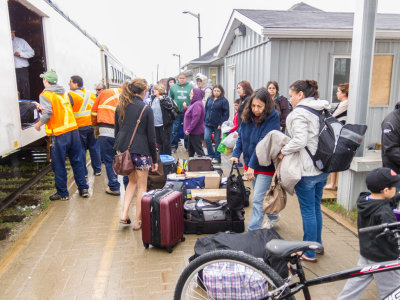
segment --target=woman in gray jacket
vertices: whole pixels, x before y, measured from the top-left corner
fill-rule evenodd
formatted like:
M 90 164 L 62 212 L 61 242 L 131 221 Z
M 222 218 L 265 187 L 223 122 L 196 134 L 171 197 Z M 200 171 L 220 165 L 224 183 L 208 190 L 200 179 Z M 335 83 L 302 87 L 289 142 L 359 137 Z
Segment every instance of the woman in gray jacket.
M 290 97 L 290 101 L 294 109 L 289 115 L 286 120 L 287 129 L 291 139 L 282 149 L 279 158 L 292 153 L 299 152 L 300 156 L 301 180 L 295 185 L 295 190 L 299 201 L 303 224 L 303 241 L 314 241 L 322 243 L 321 237 L 322 227 L 321 201 L 323 190 L 327 180 L 328 174 L 322 172 L 314 166 L 312 159 L 305 149 L 307 147 L 312 155 L 316 152 L 318 143 L 319 125 L 319 119 L 315 114 L 302 107 L 308 107 L 317 110 L 330 109 L 330 105 L 328 101 L 319 99 L 318 85 L 316 81 L 312 80 L 298 80 L 291 85 L 289 91 Z M 315 251 L 308 251 L 301 257 L 305 260 L 314 262 L 317 260 Z

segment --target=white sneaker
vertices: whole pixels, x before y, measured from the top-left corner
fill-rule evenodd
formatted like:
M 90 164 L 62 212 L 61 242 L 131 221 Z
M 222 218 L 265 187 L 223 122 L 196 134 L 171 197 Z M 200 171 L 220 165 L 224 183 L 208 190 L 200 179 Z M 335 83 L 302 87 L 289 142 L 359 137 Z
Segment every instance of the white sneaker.
M 217 159 L 213 158 L 215 159 L 212 159 L 212 164 L 220 164 L 220 163 Z
M 275 224 L 279 221 L 280 217 L 279 215 L 277 219 L 271 220 L 267 217 L 267 218 L 263 225 L 262 226 L 263 229 L 270 229 L 274 228 Z

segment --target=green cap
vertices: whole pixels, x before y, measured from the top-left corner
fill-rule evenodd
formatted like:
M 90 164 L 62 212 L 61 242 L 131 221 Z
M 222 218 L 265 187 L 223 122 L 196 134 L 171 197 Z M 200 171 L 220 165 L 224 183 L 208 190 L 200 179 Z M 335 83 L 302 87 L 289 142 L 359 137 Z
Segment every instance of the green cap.
M 58 78 L 57 74 L 53 71 L 48 71 L 42 74 L 40 74 L 40 78 L 44 78 L 50 83 L 57 83 Z

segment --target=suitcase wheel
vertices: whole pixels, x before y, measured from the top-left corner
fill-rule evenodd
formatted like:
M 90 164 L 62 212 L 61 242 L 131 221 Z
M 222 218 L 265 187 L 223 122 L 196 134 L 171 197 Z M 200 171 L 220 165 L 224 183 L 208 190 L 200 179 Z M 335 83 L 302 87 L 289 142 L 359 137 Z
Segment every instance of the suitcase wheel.
M 172 253 L 173 252 L 173 248 L 169 246 L 170 247 L 166 247 L 166 249 L 168 253 Z
M 185 241 L 185 237 L 183 236 L 182 235 L 181 242 L 184 242 Z
M 143 242 L 143 246 L 146 248 L 144 249 L 148 249 L 149 247 L 149 243 Z

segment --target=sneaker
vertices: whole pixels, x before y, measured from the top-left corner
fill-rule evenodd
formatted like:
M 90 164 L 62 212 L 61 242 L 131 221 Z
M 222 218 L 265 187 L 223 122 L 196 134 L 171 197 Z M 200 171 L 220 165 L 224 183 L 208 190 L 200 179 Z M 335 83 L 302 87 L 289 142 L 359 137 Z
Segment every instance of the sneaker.
M 49 197 L 49 198 L 50 201 L 54 201 L 59 200 L 64 201 L 69 200 L 69 196 L 62 196 L 57 193 L 54 194 Z
M 274 228 L 275 224 L 279 221 L 280 217 L 278 215 L 278 218 L 273 220 L 270 220 L 267 216 L 267 218 L 263 225 L 262 226 L 263 229 L 270 229 Z
M 220 164 L 221 162 L 214 158 L 213 160 L 212 158 L 212 164 Z
M 94 175 L 97 176 L 101 176 L 102 172 L 101 174 L 101 170 L 100 172 L 94 172 Z
M 120 195 L 120 191 L 118 190 L 119 191 L 115 190 L 115 191 L 112 190 L 108 187 L 107 187 L 105 192 L 108 194 L 116 196 L 119 196 Z
M 89 196 L 88 189 L 81 189 L 83 190 L 79 190 L 79 195 L 84 198 L 90 197 Z

